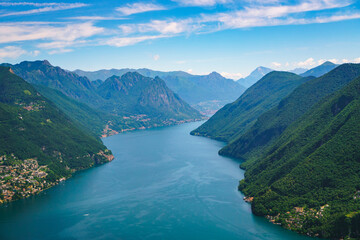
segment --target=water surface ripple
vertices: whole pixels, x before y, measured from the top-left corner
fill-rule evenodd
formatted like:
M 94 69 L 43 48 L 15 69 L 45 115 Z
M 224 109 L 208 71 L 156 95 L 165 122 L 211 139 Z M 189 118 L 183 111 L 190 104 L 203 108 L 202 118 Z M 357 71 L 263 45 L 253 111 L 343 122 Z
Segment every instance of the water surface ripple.
M 31 198 L 11 203 L 0 207 L 0 239 L 122 239 L 127 240 L 150 239 L 204 239 L 208 240 L 215 239 L 308 239 L 269 223 L 266 219 L 257 217 L 251 214 L 250 205 L 242 201 L 243 195 L 237 191 L 238 182 L 243 176 L 243 172 L 235 160 L 219 156 L 217 152 L 225 144 L 207 138 L 192 136 L 188 133 L 202 123 L 198 122 L 169 127 L 125 133 L 104 139 L 105 145 L 112 150 L 116 159 L 112 162 L 77 174 L 72 178 L 51 189 Z

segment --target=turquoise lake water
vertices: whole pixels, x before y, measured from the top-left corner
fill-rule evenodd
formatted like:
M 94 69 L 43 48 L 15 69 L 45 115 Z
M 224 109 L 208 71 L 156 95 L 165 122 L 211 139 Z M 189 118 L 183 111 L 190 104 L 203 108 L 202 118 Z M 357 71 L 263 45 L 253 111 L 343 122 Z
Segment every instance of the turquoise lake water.
M 224 143 L 201 137 L 192 136 L 188 133 L 202 123 L 197 122 L 169 127 L 124 133 L 104 139 L 105 145 L 114 152 L 115 160 L 110 163 L 78 173 L 72 178 L 36 196 L 4 205 L 0 207 L 0 239 L 122 239 L 127 240 L 150 239 L 165 239 L 206 240 L 217 239 L 221 240 L 232 239 L 310 239 L 269 223 L 266 219 L 252 215 L 250 205 L 243 201 L 243 195 L 237 191 L 238 181 L 243 178 L 243 170 L 239 169 L 239 163 L 235 160 L 219 156 L 217 153 Z

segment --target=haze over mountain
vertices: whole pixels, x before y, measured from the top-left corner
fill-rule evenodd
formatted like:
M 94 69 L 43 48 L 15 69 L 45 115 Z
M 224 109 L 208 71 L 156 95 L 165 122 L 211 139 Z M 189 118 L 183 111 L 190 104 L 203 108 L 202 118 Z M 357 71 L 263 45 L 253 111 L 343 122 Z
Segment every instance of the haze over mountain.
M 299 75 L 309 70 L 306 68 L 296 68 L 288 71 Z
M 178 122 L 188 121 L 202 118 L 199 112 L 192 108 L 172 92 L 160 78 L 155 79 L 143 77 L 139 74 L 132 73 L 126 74 L 124 78 L 119 79 L 113 78 L 100 84 L 98 82 L 94 84 L 86 77 L 81 77 L 76 74 L 51 65 L 48 61 L 36 61 L 34 62 L 24 62 L 15 65 L 3 64 L 11 67 L 16 74 L 18 74 L 30 83 L 47 87 L 60 91 L 64 95 L 82 103 L 86 104 L 91 108 L 86 108 L 76 103 L 71 103 L 59 94 L 47 94 L 47 96 L 55 102 L 57 106 L 63 109 L 69 114 L 72 119 L 81 122 L 79 115 L 76 111 L 80 108 L 84 111 L 88 112 L 87 116 L 92 119 L 82 120 L 83 124 L 87 125 L 91 122 L 94 124 L 92 128 L 100 136 L 99 128 L 104 135 L 117 133 L 117 132 L 131 129 L 174 124 Z M 40 91 L 50 92 L 43 88 L 39 88 Z
M 326 62 L 301 74 L 300 75 L 305 77 L 310 76 L 319 77 L 329 72 L 338 66 L 338 65 L 333 63 L 329 61 L 326 61 Z
M 9 201 L 28 196 L 32 193 L 41 191 L 55 184 L 62 178 L 71 176 L 72 172 L 83 169 L 112 160 L 111 152 L 102 144 L 100 140 L 81 130 L 61 111 L 51 102 L 39 94 L 34 87 L 19 77 L 15 75 L 11 69 L 7 67 L 0 67 L 0 165 L 4 165 L 1 172 L 5 175 L 8 174 L 8 178 L 2 178 L 3 190 L 0 195 L 0 202 Z M 20 171 L 26 171 L 31 174 L 20 174 Z M 16 186 L 18 190 L 13 189 Z M 17 175 L 17 179 L 13 177 Z M 30 184 L 32 186 L 29 191 Z
M 260 66 L 250 73 L 247 77 L 239 79 L 237 82 L 242 85 L 248 88 L 249 87 L 251 86 L 259 80 L 264 76 L 270 72 L 275 70 L 268 68 Z
M 137 72 L 144 76 L 153 78 L 157 76 L 164 80 L 169 88 L 176 93 L 193 107 L 206 114 L 212 114 L 224 105 L 235 100 L 244 92 L 245 88 L 231 79 L 225 78 L 218 73 L 213 72 L 208 75 L 192 75 L 188 73 L 180 71 L 167 72 L 155 71 L 148 69 L 113 69 L 109 70 L 101 70 L 93 72 L 88 72 L 79 70 L 73 71 L 81 76 L 85 76 L 92 80 L 98 79 L 103 80 L 114 75 L 117 76 L 121 76 L 128 72 Z
M 236 138 L 242 134 L 252 126 L 260 115 L 275 106 L 298 86 L 308 80 L 307 78 L 303 78 L 293 73 L 273 71 L 266 75 L 248 89 L 234 102 L 225 106 L 221 109 L 206 122 L 197 129 L 191 132 L 191 134 L 205 136 L 228 142 Z

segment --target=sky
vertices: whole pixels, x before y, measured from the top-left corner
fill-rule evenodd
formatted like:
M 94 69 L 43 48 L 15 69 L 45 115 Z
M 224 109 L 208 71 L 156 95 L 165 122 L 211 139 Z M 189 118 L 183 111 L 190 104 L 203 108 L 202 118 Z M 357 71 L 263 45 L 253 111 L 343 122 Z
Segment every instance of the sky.
M 27 1 L 8 1 L 0 0 L 0 62 L 18 63 L 25 60 L 29 61 L 48 59 L 51 64 L 70 70 L 80 69 L 92 71 L 101 69 L 120 68 L 149 68 L 154 70 L 169 71 L 180 70 L 195 74 L 207 74 L 215 70 L 228 78 L 237 79 L 246 76 L 259 65 L 278 70 L 290 70 L 296 68 L 312 68 L 328 60 L 339 64 L 349 62 L 360 62 L 360 0 L 307 0 L 303 1 L 293 0 L 175 0 L 133 1 L 121 0 Z

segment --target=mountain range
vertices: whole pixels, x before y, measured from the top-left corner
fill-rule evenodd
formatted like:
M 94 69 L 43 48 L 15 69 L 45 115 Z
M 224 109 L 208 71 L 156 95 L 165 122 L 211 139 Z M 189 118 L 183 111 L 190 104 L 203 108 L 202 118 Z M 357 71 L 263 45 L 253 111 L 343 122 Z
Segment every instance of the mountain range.
M 325 74 L 335 68 L 337 65 L 329 61 L 326 61 L 320 65 L 309 70 L 310 69 L 302 68 L 297 68 L 287 71 L 305 77 L 313 76 L 315 77 L 319 77 Z M 248 88 L 254 84 L 264 76 L 274 70 L 272 69 L 260 66 L 261 67 L 258 67 L 250 73 L 247 77 L 239 79 L 237 82 L 242 85 Z
M 11 67 L 16 74 L 35 86 L 61 109 L 69 115 L 74 121 L 87 127 L 91 124 L 94 134 L 104 136 L 115 133 L 132 129 L 145 128 L 173 124 L 202 118 L 201 114 L 190 106 L 168 88 L 163 80 L 159 78 L 151 78 L 145 77 L 135 72 L 131 73 L 127 73 L 121 77 L 112 76 L 100 84 L 94 83 L 87 78 L 79 76 L 75 73 L 53 66 L 46 59 L 45 61 L 23 62 L 14 65 L 8 64 L 2 64 L 5 66 Z M 82 110 L 83 114 L 79 115 L 78 109 Z M 80 116 L 84 116 L 82 121 Z M 70 102 L 68 98 L 73 99 Z
M 211 115 L 227 103 L 234 101 L 237 98 L 247 89 L 233 80 L 225 78 L 218 73 L 214 72 L 207 75 L 192 75 L 188 73 L 180 71 L 166 72 L 156 71 L 148 69 L 112 69 L 110 70 L 101 70 L 92 72 L 79 70 L 75 70 L 74 73 L 88 78 L 93 81 L 96 81 L 97 86 L 99 84 L 99 80 L 104 81 L 108 78 L 114 76 L 121 76 L 128 72 L 136 72 L 144 76 L 153 78 L 158 77 L 164 80 L 167 86 L 193 107 L 206 115 Z
M 252 212 L 257 215 L 264 216 L 272 222 L 306 235 L 335 239 L 359 238 L 360 215 L 358 210 L 360 206 L 359 164 L 360 154 L 360 110 L 360 64 L 345 64 L 337 66 L 327 73 L 319 77 L 311 76 L 328 65 L 332 68 L 333 64 L 326 63 L 313 71 L 308 78 L 289 73 L 273 72 L 268 74 L 251 87 L 235 102 L 227 105 L 200 127 L 191 133 L 227 141 L 228 145 L 219 151 L 220 154 L 242 159 L 241 167 L 246 168 L 245 177 L 240 183 L 239 188 L 246 195 L 245 200 L 251 203 Z M 266 104 L 273 101 L 277 103 L 271 106 Z M 264 89 L 271 90 L 271 95 Z
M 356 64 L 344 64 L 318 78 L 310 80 L 296 88 L 296 89 L 285 98 L 281 100 L 277 106 L 262 114 L 253 125 L 252 127 L 239 137 L 235 139 L 227 146 L 220 150 L 220 153 L 225 155 L 247 159 L 249 160 L 245 165 L 252 161 L 253 161 L 279 137 L 285 129 L 315 105 L 319 101 L 326 96 L 335 92 L 343 87 L 356 77 L 360 75 L 360 65 Z

